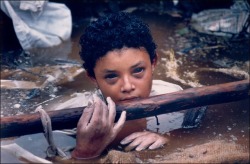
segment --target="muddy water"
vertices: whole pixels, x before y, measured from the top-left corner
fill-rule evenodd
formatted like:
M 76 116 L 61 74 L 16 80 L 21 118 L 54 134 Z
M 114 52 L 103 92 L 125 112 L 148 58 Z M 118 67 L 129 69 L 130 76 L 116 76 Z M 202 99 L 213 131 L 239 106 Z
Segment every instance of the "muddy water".
M 134 13 L 143 18 L 149 25 L 152 31 L 152 34 L 158 46 L 158 52 L 159 56 L 158 65 L 154 75 L 155 79 L 159 79 L 177 84 L 181 86 L 185 89 L 190 87 L 210 85 L 240 80 L 245 78 L 239 73 L 246 72 L 249 76 L 249 46 L 243 41 L 233 43 L 224 38 L 199 34 L 187 28 L 186 22 L 178 18 L 173 18 L 167 15 L 160 15 L 153 13 L 136 12 Z M 168 125 L 171 125 L 167 119 L 160 119 L 160 125 L 149 125 L 157 123 L 153 121 L 147 126 L 154 126 L 156 131 L 161 132 L 170 139 L 169 144 L 162 149 L 151 151 L 134 152 L 140 159 L 144 161 L 158 157 L 167 153 L 176 151 L 179 148 L 184 148 L 189 147 L 215 139 L 222 139 L 231 142 L 239 143 L 247 149 L 249 148 L 249 99 L 241 101 L 223 104 L 209 106 L 204 119 L 198 128 L 188 129 L 173 129 L 167 132 L 166 128 L 171 129 Z M 83 71 L 83 73 L 75 77 L 73 81 L 66 82 L 57 87 L 58 91 L 52 94 L 61 96 L 43 104 L 46 110 L 52 110 L 57 104 L 70 98 L 73 93 L 94 90 L 94 86 Z M 74 29 L 70 43 L 66 43 L 67 50 L 60 54 L 54 58 L 61 58 L 65 60 L 76 61 L 81 63 L 78 54 L 79 50 L 78 41 L 80 36 L 88 22 L 87 20 L 84 24 Z M 49 63 L 46 59 L 47 52 L 53 52 L 53 48 L 40 54 L 39 58 L 33 58 L 33 65 L 44 65 L 44 63 Z M 22 162 L 5 151 L 1 151 L 1 161 Z M 26 143 L 27 149 L 33 152 L 32 149 L 39 149 L 39 145 L 30 149 L 27 140 L 22 140 L 22 146 Z M 225 72 L 215 71 L 208 71 L 207 68 L 226 68 Z M 47 96 L 42 93 L 36 103 L 47 100 Z M 1 144 L 7 144 L 10 142 L 14 142 L 13 139 L 2 140 Z M 180 125 L 182 121 L 175 117 L 173 121 Z M 232 68 L 238 71 L 238 74 L 232 74 Z M 44 158 L 45 152 L 40 152 L 39 156 Z M 11 100 L 0 98 L 6 102 Z M 1 105 L 1 109 L 5 109 L 6 106 Z M 3 112 L 7 115 L 8 111 Z M 54 49 L 55 52 L 59 50 Z

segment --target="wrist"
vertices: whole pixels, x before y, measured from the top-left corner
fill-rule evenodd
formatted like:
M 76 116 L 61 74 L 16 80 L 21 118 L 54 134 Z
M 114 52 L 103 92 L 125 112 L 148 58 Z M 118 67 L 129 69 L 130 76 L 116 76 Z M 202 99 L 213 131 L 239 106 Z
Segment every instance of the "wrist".
M 100 153 L 96 152 L 97 153 L 89 151 L 84 151 L 77 148 L 76 148 L 72 151 L 71 156 L 72 154 L 72 158 L 82 160 L 89 159 L 93 159 L 98 157 L 99 155 L 100 157 Z

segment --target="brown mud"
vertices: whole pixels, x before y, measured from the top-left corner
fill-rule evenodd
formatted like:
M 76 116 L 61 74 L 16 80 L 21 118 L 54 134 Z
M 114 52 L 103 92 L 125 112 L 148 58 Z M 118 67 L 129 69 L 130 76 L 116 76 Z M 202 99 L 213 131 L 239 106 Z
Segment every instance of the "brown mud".
M 167 14 L 160 14 L 156 12 L 151 12 L 143 10 L 136 10 L 134 14 L 140 16 L 143 20 L 149 24 L 158 47 L 159 58 L 158 65 L 154 75 L 155 79 L 159 79 L 177 84 L 185 88 L 219 84 L 249 78 L 249 59 L 250 57 L 249 38 L 234 38 L 234 39 L 209 35 L 201 34 L 189 28 L 188 22 L 178 17 L 173 17 Z M 90 91 L 95 90 L 94 86 L 87 77 L 84 71 L 81 73 L 81 62 L 78 55 L 79 49 L 78 42 L 79 38 L 90 19 L 84 19 L 80 25 L 74 27 L 71 40 L 56 47 L 45 49 L 37 49 L 28 55 L 19 50 L 8 51 L 1 54 L 3 63 L 1 66 L 1 80 L 18 80 L 35 82 L 36 86 L 41 86 L 47 80 L 52 77 L 46 85 L 39 89 L 1 89 L 1 117 L 25 113 L 32 113 L 38 105 L 42 105 L 45 110 L 52 110 L 59 103 L 67 100 L 79 92 Z M 164 148 L 156 150 L 147 150 L 139 152 L 134 151 L 129 153 L 112 151 L 106 156 L 101 159 L 101 163 L 109 162 L 118 163 L 134 162 L 153 163 L 196 162 L 200 163 L 207 162 L 227 162 L 232 163 L 234 162 L 245 163 L 249 162 L 249 143 L 249 99 L 229 103 L 209 106 L 204 119 L 199 127 L 191 129 L 174 129 L 166 133 L 164 130 L 167 121 L 162 121 L 155 131 L 163 131 L 163 135 L 169 137 L 170 141 Z M 5 152 L 1 151 L 1 162 L 24 162 Z M 1 144 L 5 145 L 16 140 L 12 138 L 1 140 Z M 13 62 L 7 57 L 14 56 L 15 52 L 21 54 Z M 39 155 L 44 156 L 44 151 Z

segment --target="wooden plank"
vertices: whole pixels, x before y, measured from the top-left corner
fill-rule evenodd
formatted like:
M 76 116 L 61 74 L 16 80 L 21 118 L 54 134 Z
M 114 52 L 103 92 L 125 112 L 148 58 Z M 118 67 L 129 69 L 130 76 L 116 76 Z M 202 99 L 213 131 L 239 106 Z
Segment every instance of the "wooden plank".
M 132 120 L 167 113 L 188 109 L 203 106 L 231 102 L 249 98 L 250 93 L 249 88 L 249 79 L 240 81 L 209 86 L 200 87 L 187 89 L 182 91 L 160 95 L 138 100 L 127 101 L 117 105 L 117 115 L 116 120 L 120 115 L 123 110 L 127 110 L 127 120 Z M 27 114 L 15 116 L 5 117 L 1 117 L 1 138 L 17 136 L 35 133 L 43 132 L 43 128 L 41 122 L 39 113 L 35 113 L 31 114 Z M 58 130 L 76 127 L 78 121 L 85 107 L 75 108 L 66 109 L 55 111 L 48 111 L 48 114 L 51 118 L 52 125 L 54 130 Z

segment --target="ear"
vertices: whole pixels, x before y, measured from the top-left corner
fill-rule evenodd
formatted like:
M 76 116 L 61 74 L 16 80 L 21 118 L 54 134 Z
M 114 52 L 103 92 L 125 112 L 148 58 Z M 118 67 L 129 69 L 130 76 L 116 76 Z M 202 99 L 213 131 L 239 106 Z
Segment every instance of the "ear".
M 95 86 L 98 86 L 96 79 L 96 78 L 91 76 L 87 73 L 88 78 L 93 82 Z
M 154 59 L 153 58 L 152 66 L 152 70 L 153 72 L 157 64 L 159 54 L 158 56 L 158 53 L 156 53 L 156 55 Z

